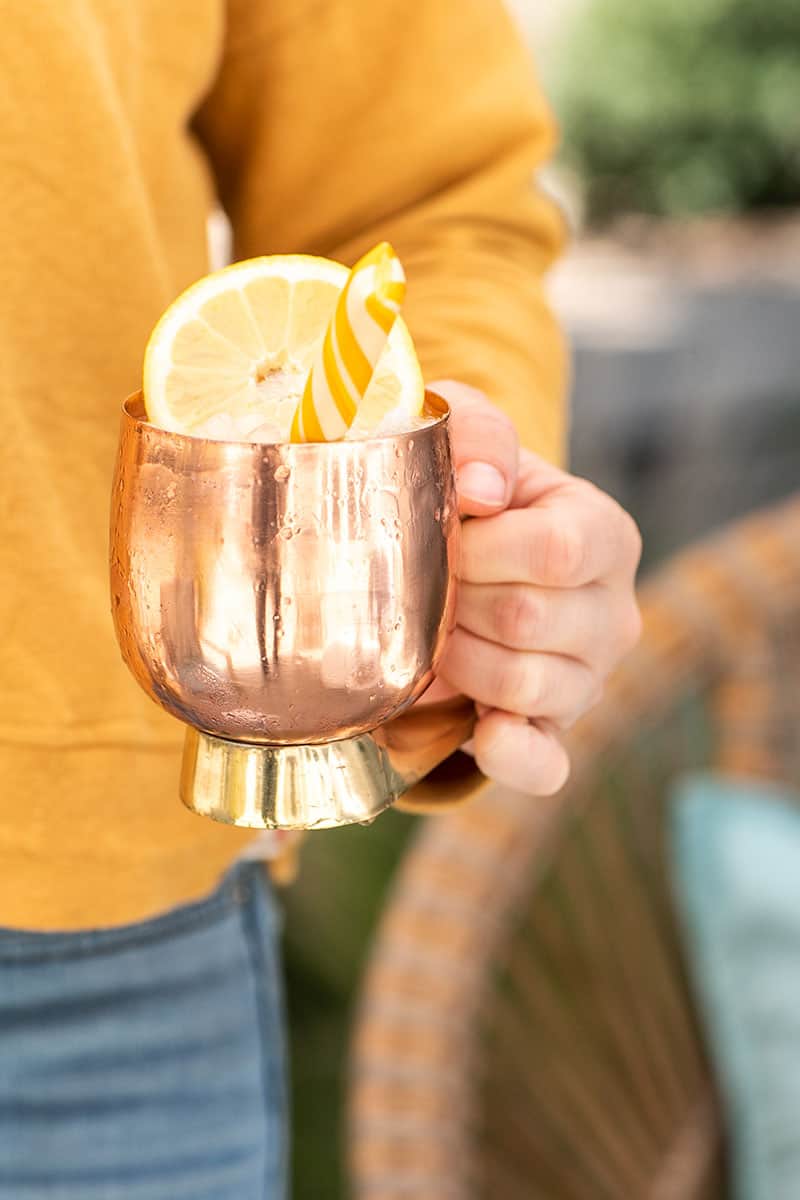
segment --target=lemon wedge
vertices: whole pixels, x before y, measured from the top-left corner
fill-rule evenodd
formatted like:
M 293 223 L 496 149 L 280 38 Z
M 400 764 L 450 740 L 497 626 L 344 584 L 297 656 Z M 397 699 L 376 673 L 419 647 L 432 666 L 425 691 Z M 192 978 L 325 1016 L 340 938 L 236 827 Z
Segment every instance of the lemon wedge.
M 144 354 L 143 391 L 148 421 L 174 432 L 201 436 L 242 437 L 257 440 L 288 440 L 291 422 L 317 347 L 333 314 L 337 298 L 349 277 L 346 266 L 313 255 L 264 256 L 239 262 L 196 281 L 173 302 L 156 324 Z M 412 428 L 423 407 L 424 389 L 422 375 L 409 331 L 401 318 L 397 319 L 351 427 L 350 436 L 366 436 L 388 426 L 394 431 Z

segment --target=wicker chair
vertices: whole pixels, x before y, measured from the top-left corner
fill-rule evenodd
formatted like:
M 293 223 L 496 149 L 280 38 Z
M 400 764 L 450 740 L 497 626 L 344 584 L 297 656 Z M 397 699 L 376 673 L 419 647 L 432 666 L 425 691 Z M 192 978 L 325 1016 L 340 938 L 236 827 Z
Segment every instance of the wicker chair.
M 724 1128 L 684 966 L 666 864 L 665 811 L 670 782 L 684 769 L 711 764 L 730 773 L 799 779 L 796 731 L 800 724 L 800 498 L 747 519 L 670 561 L 641 591 L 646 630 L 639 646 L 613 678 L 602 704 L 573 731 L 571 781 L 559 796 L 544 802 L 493 787 L 452 816 L 426 821 L 401 866 L 376 937 L 362 989 L 352 1048 L 348 1148 L 353 1200 L 710 1200 L 726 1196 Z

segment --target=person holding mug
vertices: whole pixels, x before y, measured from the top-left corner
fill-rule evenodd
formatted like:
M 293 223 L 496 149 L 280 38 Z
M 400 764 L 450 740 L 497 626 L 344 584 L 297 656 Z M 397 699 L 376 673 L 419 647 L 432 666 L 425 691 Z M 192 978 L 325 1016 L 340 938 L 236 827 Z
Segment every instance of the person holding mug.
M 537 795 L 559 788 L 569 769 L 560 736 L 598 698 L 604 678 L 639 633 L 633 583 L 641 547 L 634 523 L 609 497 L 565 472 L 565 353 L 542 293 L 542 275 L 564 245 L 563 221 L 532 179 L 553 145 L 553 124 L 501 0 L 425 0 L 173 0 L 169 3 L 45 0 L 8 11 L 0 44 L 3 208 L 0 224 L 3 437 L 0 446 L 4 525 L 0 548 L 3 645 L 0 677 L 0 1200 L 57 1196 L 65 1200 L 262 1200 L 285 1195 L 287 1140 L 278 921 L 267 873 L 251 859 L 253 833 L 198 820 L 173 799 L 183 731 L 141 693 L 120 660 L 109 613 L 106 552 L 109 489 L 121 398 L 137 386 L 147 335 L 167 303 L 208 268 L 205 223 L 218 200 L 231 220 L 236 258 L 288 251 L 322 254 L 349 263 L 384 236 L 396 247 L 410 279 L 405 311 L 428 382 L 452 406 L 452 448 L 464 525 L 457 620 L 431 694 L 465 693 L 478 704 L 470 773 L 439 768 L 418 786 L 419 803 L 466 796 L 481 777 Z

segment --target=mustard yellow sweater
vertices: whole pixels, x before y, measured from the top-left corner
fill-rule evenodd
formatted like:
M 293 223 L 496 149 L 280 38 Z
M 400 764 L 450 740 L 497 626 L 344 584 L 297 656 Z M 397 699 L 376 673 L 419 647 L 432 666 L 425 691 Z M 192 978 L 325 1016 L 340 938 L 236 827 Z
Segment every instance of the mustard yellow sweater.
M 206 218 L 219 199 L 233 221 L 235 257 L 301 250 L 351 261 L 370 244 L 389 237 L 403 258 L 410 285 L 407 313 L 428 378 L 455 376 L 482 387 L 515 418 L 525 443 L 555 459 L 563 444 L 563 353 L 540 291 L 541 275 L 561 241 L 561 221 L 532 185 L 532 171 L 550 148 L 553 126 L 499 0 L 223 0 L 38 0 L 6 6 L 0 41 L 0 520 L 0 924 L 45 929 L 97 926 L 136 920 L 206 893 L 251 835 L 189 815 L 176 798 L 182 727 L 145 698 L 121 662 L 108 613 L 107 540 L 110 479 L 122 398 L 139 385 L 143 348 L 156 318 L 177 293 L 207 270 Z

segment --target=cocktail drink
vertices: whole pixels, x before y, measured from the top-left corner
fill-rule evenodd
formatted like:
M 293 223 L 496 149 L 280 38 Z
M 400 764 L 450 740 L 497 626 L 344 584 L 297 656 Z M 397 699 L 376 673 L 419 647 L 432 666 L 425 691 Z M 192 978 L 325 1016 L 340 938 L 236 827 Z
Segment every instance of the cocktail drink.
M 262 357 L 255 362 L 257 404 L 222 398 L 214 412 L 203 362 L 224 377 L 224 337 L 199 314 L 174 327 L 170 361 L 180 367 L 154 402 L 138 393 L 125 403 L 112 503 L 111 578 L 114 619 L 123 656 L 138 681 L 157 702 L 188 725 L 180 795 L 191 808 L 218 819 L 252 827 L 309 828 L 371 819 L 431 766 L 409 753 L 401 715 L 428 686 L 453 615 L 453 580 L 459 528 L 447 431 L 447 405 L 435 395 L 418 393 L 406 360 L 411 340 L 394 322 L 370 377 L 381 390 L 343 419 L 341 397 L 320 395 L 285 327 L 294 319 L 308 337 L 305 361 L 323 361 L 324 341 L 349 274 L 329 263 L 338 283 L 311 326 L 311 294 L 283 289 L 285 329 L 269 351 L 266 337 L 278 322 L 245 332 Z M 439 740 L 442 755 L 465 737 L 470 710 L 455 706 L 441 715 L 452 736 Z M 335 440 L 307 439 L 306 433 L 329 430 L 337 418 L 346 425 Z M 276 302 L 275 273 L 250 278 Z M 257 312 L 242 307 L 237 321 L 259 327 Z M 168 360 L 150 345 L 150 375 Z M 196 342 L 188 356 L 186 324 Z

